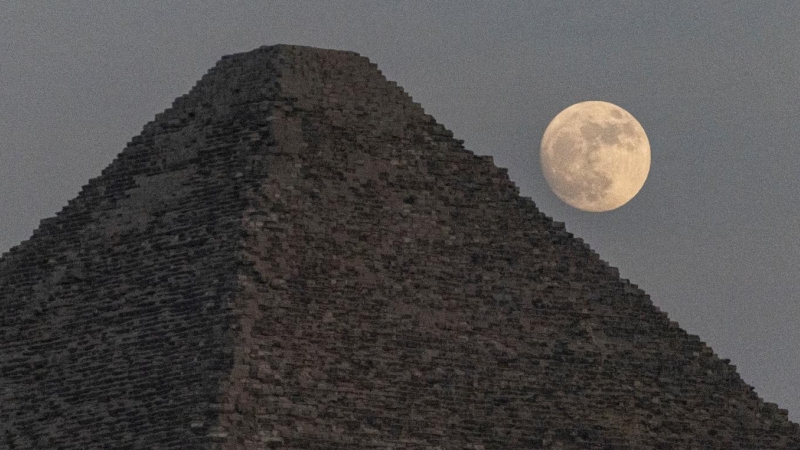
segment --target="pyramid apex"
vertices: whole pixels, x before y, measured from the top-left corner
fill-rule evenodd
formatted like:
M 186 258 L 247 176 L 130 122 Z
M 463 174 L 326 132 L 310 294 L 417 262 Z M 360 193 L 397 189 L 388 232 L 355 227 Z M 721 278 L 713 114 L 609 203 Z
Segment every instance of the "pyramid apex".
M 263 45 L 251 50 L 242 52 L 224 55 L 220 59 L 220 61 L 235 58 L 245 58 L 254 56 L 260 54 L 275 54 L 276 56 L 302 53 L 334 56 L 343 57 L 352 57 L 368 59 L 356 52 L 348 50 L 343 50 L 292 44 L 275 44 L 271 45 Z

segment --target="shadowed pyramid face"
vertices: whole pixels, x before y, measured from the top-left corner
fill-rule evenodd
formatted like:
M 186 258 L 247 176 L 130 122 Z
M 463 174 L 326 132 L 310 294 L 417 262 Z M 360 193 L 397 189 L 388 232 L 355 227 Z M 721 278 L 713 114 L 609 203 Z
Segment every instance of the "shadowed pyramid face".
M 763 403 L 726 362 L 659 312 L 644 293 L 623 280 L 580 241 L 538 211 L 491 161 L 468 151 L 365 58 L 353 53 L 276 45 L 224 58 L 186 95 L 145 127 L 117 159 L 56 217 L 44 221 L 33 237 L 0 259 L 0 416 L 1 448 L 163 448 L 325 448 L 790 448 L 799 444 L 798 428 L 772 405 Z

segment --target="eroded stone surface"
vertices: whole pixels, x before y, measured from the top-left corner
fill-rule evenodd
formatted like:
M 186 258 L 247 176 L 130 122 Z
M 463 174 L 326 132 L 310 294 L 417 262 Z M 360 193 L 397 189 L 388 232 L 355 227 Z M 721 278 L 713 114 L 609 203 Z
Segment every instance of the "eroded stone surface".
M 353 53 L 275 45 L 223 58 L 190 92 L 145 127 L 116 160 L 55 218 L 45 220 L 32 238 L 0 258 L 0 448 L 319 449 L 355 448 L 482 449 L 535 448 L 592 449 L 800 449 L 800 432 L 774 404 L 762 402 L 729 364 L 659 311 L 645 293 L 621 278 L 579 239 L 541 213 L 488 158 L 474 155 L 365 58 Z

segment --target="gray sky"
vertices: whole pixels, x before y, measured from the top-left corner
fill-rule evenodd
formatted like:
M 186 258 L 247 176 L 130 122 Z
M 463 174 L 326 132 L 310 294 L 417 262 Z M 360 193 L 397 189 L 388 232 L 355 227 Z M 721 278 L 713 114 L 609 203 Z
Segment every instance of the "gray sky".
M 90 178 L 98 176 L 142 126 L 187 91 L 223 55 L 279 43 L 352 50 L 368 57 L 477 154 L 490 154 L 542 211 L 560 221 L 642 289 L 672 318 L 738 367 L 740 374 L 762 397 L 788 409 L 791 420 L 800 421 L 800 331 L 800 276 L 800 150 L 800 1 L 697 1 L 407 2 L 324 1 L 136 2 L 128 1 L 34 2 L 22 0 L 0 3 L 0 253 L 28 238 L 38 222 L 60 210 Z M 599 214 L 578 211 L 562 203 L 549 189 L 539 167 L 538 145 L 547 122 L 565 107 L 584 100 L 602 100 L 618 104 L 634 115 L 646 130 L 652 146 L 651 174 L 638 196 L 618 210 Z

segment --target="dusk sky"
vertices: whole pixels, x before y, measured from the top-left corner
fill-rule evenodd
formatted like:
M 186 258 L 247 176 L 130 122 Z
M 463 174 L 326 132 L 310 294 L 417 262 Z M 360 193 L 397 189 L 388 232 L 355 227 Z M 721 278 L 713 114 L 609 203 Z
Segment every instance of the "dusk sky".
M 654 302 L 689 333 L 698 335 L 722 358 L 728 358 L 761 397 L 789 410 L 789 419 L 800 422 L 800 331 L 800 193 L 800 2 L 698 1 L 596 2 L 587 1 L 385 2 L 343 1 L 133 2 L 125 1 L 38 2 L 2 1 L 0 12 L 0 253 L 28 238 L 41 219 L 54 215 L 109 163 L 145 125 L 191 87 L 223 55 L 281 43 L 354 51 L 367 57 L 476 154 L 489 155 L 545 214 L 566 223 L 567 230 L 582 238 L 625 277 L 646 291 Z M 603 213 L 582 212 L 562 202 L 549 189 L 539 165 L 539 144 L 549 120 L 569 105 L 591 99 L 617 104 L 639 119 L 653 148 L 649 177 L 638 195 L 619 209 Z

